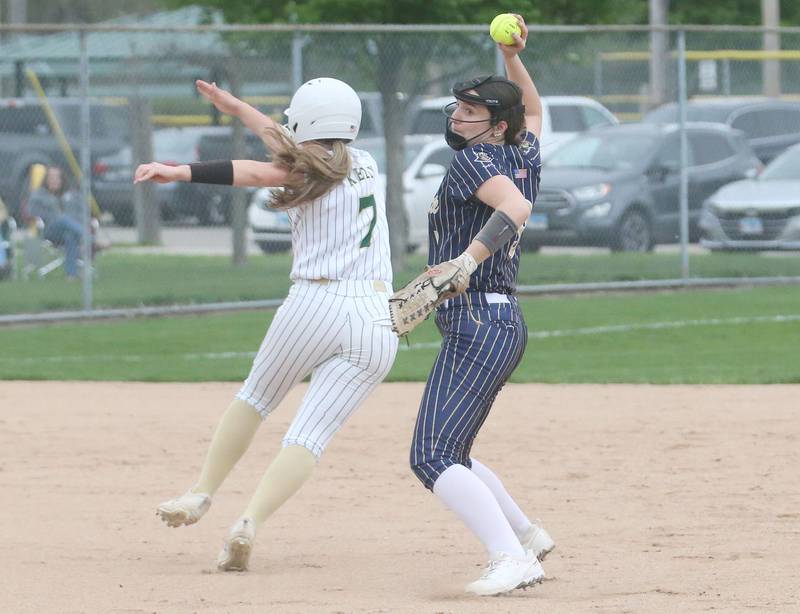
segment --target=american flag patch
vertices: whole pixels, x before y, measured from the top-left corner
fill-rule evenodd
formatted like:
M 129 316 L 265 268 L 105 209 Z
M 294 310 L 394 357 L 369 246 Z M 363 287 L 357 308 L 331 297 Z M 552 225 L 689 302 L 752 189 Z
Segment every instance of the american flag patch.
M 520 168 L 514 170 L 514 178 L 517 179 L 527 179 L 528 175 L 528 172 L 526 168 Z

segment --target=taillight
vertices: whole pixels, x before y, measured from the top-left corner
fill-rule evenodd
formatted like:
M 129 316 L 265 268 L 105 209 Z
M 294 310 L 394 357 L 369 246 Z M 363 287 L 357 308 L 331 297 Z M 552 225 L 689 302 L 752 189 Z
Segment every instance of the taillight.
M 93 167 L 93 174 L 96 176 L 104 175 L 109 169 L 108 165 L 102 162 L 96 162 Z

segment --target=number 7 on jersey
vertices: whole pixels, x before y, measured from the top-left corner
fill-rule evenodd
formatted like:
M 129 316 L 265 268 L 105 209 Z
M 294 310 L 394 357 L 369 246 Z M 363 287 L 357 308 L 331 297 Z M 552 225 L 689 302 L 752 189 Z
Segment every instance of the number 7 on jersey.
M 377 213 L 376 208 L 376 203 L 373 194 L 359 199 L 359 214 L 365 209 L 372 208 L 372 217 L 367 234 L 363 238 L 360 243 L 361 248 L 370 247 L 372 235 L 376 224 Z

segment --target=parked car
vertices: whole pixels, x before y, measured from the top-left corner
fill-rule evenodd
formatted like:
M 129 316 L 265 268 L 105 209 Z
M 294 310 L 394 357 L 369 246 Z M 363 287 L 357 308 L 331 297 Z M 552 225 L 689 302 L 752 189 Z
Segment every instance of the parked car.
M 110 212 L 119 225 L 130 225 L 135 223 L 132 148 L 127 146 L 113 154 L 98 158 L 93 167 L 93 193 L 102 210 Z M 167 128 L 154 131 L 152 137 L 153 156 L 156 161 L 173 165 L 196 162 L 199 154 L 199 141 L 203 136 L 221 135 L 230 136 L 230 127 L 204 127 Z M 212 203 L 197 197 L 192 186 L 186 183 L 169 183 L 165 184 L 154 184 L 155 193 L 164 219 L 171 219 L 183 214 L 194 215 L 204 224 L 212 220 Z
M 64 154 L 51 126 L 44 108 L 38 99 L 31 98 L 0 99 L 0 169 L 0 197 L 4 200 L 12 215 L 19 219 L 30 183 L 30 170 L 37 164 L 57 164 L 69 169 Z M 130 142 L 129 112 L 126 105 L 98 100 L 90 100 L 91 140 L 91 158 L 93 164 L 98 157 L 118 151 Z M 76 157 L 80 157 L 80 100 L 73 98 L 50 98 L 49 103 L 67 141 Z
M 414 250 L 428 243 L 427 217 L 431 202 L 455 152 L 445 142 L 442 136 L 417 135 L 406 137 L 405 144 L 406 169 L 403 174 L 404 202 L 409 219 L 408 249 Z M 291 242 L 289 219 L 285 212 L 270 209 L 268 203 L 272 188 L 263 188 L 254 194 L 248 210 L 248 217 L 253 239 L 264 252 L 284 251 L 290 248 Z M 384 138 L 366 138 L 357 140 L 352 146 L 371 152 L 381 172 L 378 177 L 378 188 L 386 192 L 386 150 Z
M 543 245 L 584 245 L 607 246 L 616 251 L 650 251 L 655 244 L 679 241 L 680 132 L 677 125 L 641 124 L 623 124 L 593 130 L 577 136 L 554 153 L 542 168 L 540 191 L 522 237 L 522 248 L 535 249 Z M 755 176 L 760 164 L 741 134 L 722 125 L 697 123 L 687 125 L 688 153 L 690 240 L 698 239 L 697 222 L 702 202 L 719 187 L 734 180 Z
M 757 250 L 800 249 L 800 143 L 787 150 L 772 161 L 758 177 L 734 182 L 724 186 L 709 197 L 704 204 L 700 221 L 700 226 L 703 236 L 701 243 L 712 250 Z
M 202 224 L 229 224 L 232 216 L 231 202 L 233 194 L 238 190 L 244 190 L 248 203 L 254 189 L 210 184 L 186 183 L 180 201 L 184 205 L 180 212 L 195 215 Z M 235 158 L 233 149 L 232 130 L 228 128 L 225 132 L 202 134 L 197 142 L 197 161 L 223 160 Z M 269 154 L 260 136 L 243 129 L 244 148 L 241 158 L 268 161 Z
M 619 124 L 618 120 L 608 109 L 598 102 L 590 98 L 575 96 L 546 96 L 541 98 L 543 114 L 541 138 L 540 139 L 542 160 L 546 159 L 556 148 L 576 135 L 591 128 Z M 411 111 L 409 134 L 444 134 L 446 125 L 446 117 L 443 111 L 444 106 L 456 100 L 452 97 L 441 97 L 420 101 Z
M 686 109 L 687 121 L 715 122 L 725 124 L 743 132 L 754 152 L 765 165 L 788 147 L 800 142 L 800 102 L 787 101 L 771 98 L 713 98 L 688 101 Z M 678 122 L 678 103 L 668 103 L 646 114 L 642 121 L 650 123 L 669 123 Z

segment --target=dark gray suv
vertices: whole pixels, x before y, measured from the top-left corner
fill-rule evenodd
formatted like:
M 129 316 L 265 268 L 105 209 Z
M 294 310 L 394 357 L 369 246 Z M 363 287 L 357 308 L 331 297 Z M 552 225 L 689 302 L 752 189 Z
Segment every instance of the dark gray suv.
M 64 154 L 49 122 L 44 108 L 37 99 L 18 98 L 0 100 L 0 196 L 6 203 L 11 213 L 18 217 L 27 192 L 29 171 L 34 164 L 49 164 L 56 163 L 69 169 Z M 92 164 L 98 157 L 118 151 L 131 141 L 127 105 L 102 102 L 98 100 L 90 103 L 91 139 L 91 152 Z M 80 160 L 80 100 L 71 98 L 52 98 L 49 102 L 61 128 L 76 158 Z
M 764 164 L 768 163 L 788 147 L 800 142 L 800 102 L 768 98 L 715 98 L 689 101 L 686 109 L 687 121 L 720 123 L 742 131 L 756 155 Z M 648 113 L 642 120 L 648 123 L 672 123 L 678 121 L 678 104 L 668 103 Z
M 540 190 L 522 238 L 523 248 L 534 250 L 543 245 L 577 245 L 606 246 L 616 251 L 650 251 L 656 243 L 673 243 L 679 240 L 680 133 L 676 125 L 625 124 L 598 129 L 579 135 L 552 154 L 542 169 Z M 703 201 L 719 187 L 734 180 L 755 176 L 760 164 L 741 134 L 720 124 L 687 124 L 689 180 L 690 239 L 696 241 L 699 237 L 697 222 Z

